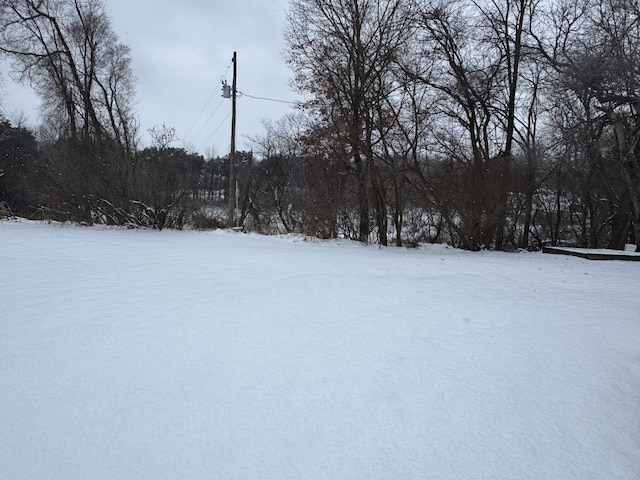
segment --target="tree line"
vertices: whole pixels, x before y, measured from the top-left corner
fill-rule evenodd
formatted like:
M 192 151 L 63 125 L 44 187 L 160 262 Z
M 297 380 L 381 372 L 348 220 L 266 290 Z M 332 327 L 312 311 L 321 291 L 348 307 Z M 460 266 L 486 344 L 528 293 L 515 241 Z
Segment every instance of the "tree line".
M 46 100 L 43 127 L 35 133 L 5 120 L 0 123 L 0 200 L 18 214 L 92 223 L 161 227 L 212 227 L 226 224 L 229 161 L 236 165 L 238 219 L 244 228 L 264 232 L 293 232 L 325 238 L 340 237 L 383 244 L 410 245 L 425 242 L 447 242 L 466 249 L 534 249 L 550 243 L 623 249 L 626 243 L 640 244 L 640 5 L 633 0 L 290 0 L 285 35 L 287 46 L 285 57 L 293 73 L 292 86 L 306 98 L 298 110 L 277 121 L 265 121 L 264 134 L 252 139 L 253 151 L 236 153 L 235 158 L 209 158 L 171 146 L 176 136 L 170 127 L 158 127 L 152 132 L 153 146 L 140 149 L 133 106 L 134 90 L 128 47 L 119 43 L 100 0 L 5 0 L 0 3 L 0 48 L 13 62 L 21 76 Z

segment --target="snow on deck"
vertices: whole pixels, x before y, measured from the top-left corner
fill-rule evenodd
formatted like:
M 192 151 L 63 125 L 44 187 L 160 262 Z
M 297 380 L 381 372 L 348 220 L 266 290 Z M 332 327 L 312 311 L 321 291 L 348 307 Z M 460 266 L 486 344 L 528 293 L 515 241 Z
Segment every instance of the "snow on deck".
M 607 249 L 592 249 L 568 247 L 549 247 L 551 246 L 542 248 L 544 253 L 557 254 L 561 254 L 580 257 L 590 260 L 613 260 L 636 261 L 640 261 L 640 252 L 625 250 L 626 251 Z

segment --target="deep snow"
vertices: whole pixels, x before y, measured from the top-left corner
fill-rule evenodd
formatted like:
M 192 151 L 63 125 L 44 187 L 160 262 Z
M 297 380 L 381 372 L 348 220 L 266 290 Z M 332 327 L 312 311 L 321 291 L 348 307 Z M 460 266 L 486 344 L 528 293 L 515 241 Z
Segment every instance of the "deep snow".
M 536 253 L 472 253 L 436 246 L 413 250 L 229 233 L 121 230 L 0 221 L 0 477 L 8 479 L 593 479 L 640 479 L 640 262 L 595 261 Z

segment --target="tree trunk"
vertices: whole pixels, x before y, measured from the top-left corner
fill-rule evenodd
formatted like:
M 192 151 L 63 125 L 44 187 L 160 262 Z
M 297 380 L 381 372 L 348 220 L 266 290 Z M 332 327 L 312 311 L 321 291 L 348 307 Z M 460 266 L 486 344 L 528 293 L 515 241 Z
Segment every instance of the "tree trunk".
M 402 247 L 402 239 L 403 217 L 403 203 L 402 194 L 398 180 L 395 174 L 393 178 L 394 188 L 395 203 L 394 208 L 394 223 L 396 234 L 396 247 Z
M 359 152 L 355 152 L 354 157 L 354 162 L 356 166 L 356 170 L 358 190 L 358 207 L 359 219 L 358 240 L 364 243 L 368 243 L 369 239 L 370 226 L 369 217 L 368 172 L 365 161 L 364 163 Z

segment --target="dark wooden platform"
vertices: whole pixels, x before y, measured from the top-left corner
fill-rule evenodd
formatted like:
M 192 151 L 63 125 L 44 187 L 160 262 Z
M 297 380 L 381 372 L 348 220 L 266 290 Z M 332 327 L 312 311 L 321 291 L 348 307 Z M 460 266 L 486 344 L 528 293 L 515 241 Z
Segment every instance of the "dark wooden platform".
M 640 261 L 640 253 L 638 252 L 600 249 L 590 249 L 567 247 L 543 247 L 543 253 L 568 255 L 583 258 L 590 260 L 612 260 L 635 261 Z

